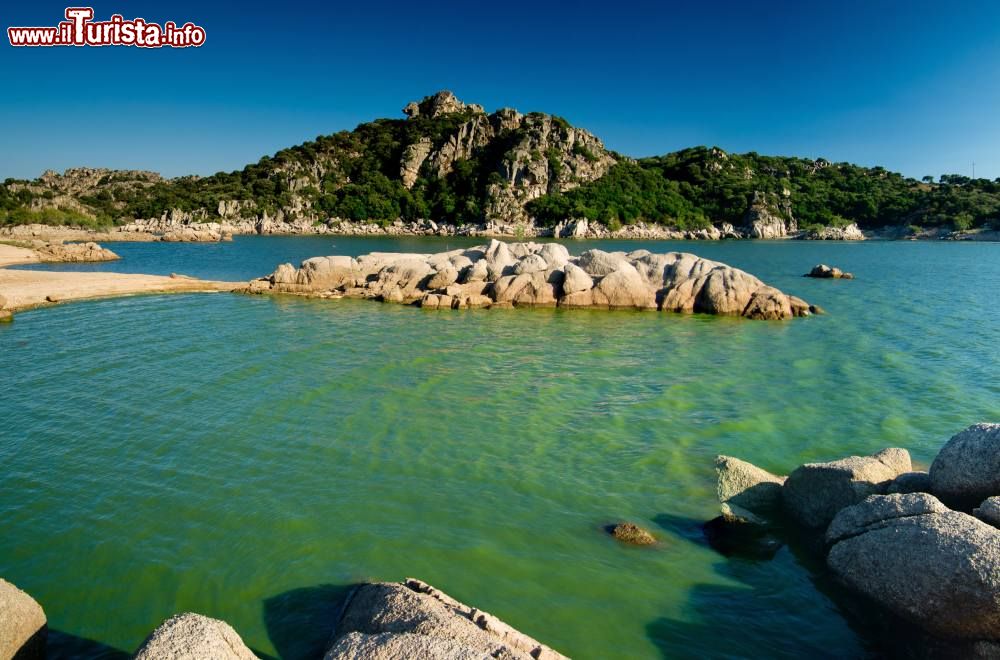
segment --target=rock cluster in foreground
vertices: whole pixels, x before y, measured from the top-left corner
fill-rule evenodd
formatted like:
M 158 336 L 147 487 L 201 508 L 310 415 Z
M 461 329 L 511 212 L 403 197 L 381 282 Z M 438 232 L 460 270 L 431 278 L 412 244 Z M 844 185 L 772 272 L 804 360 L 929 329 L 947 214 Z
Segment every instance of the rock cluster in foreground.
M 283 263 L 269 276 L 251 282 L 248 292 L 276 292 L 328 297 L 344 296 L 418 305 L 429 309 L 522 306 L 654 310 L 732 315 L 753 319 L 785 319 L 817 312 L 817 308 L 794 296 L 788 295 L 739 269 L 687 253 L 654 254 L 644 249 L 627 253 L 588 250 L 575 258 L 559 243 L 507 243 L 494 240 L 486 245 L 434 254 L 371 253 L 355 259 L 347 256 L 314 257 L 303 262 L 299 268 Z
M 402 583 L 371 583 L 360 585 L 350 594 L 337 621 L 331 621 L 331 641 L 324 660 L 423 658 L 446 660 L 473 658 L 501 658 L 507 660 L 565 660 L 565 656 L 511 627 L 492 615 L 464 604 L 419 580 L 408 579 Z M 152 632 L 134 655 L 135 660 L 251 660 L 257 658 L 230 625 L 223 621 L 193 613 L 182 613 L 169 618 Z M 47 628 L 44 610 L 28 595 L 0 578 L 0 658 L 45 659 Z
M 824 463 L 808 463 L 796 469 L 785 479 L 736 458 L 719 456 L 716 465 L 723 515 L 713 522 L 713 530 L 723 524 L 732 533 L 745 533 L 747 528 L 766 530 L 787 521 L 820 536 L 827 567 L 849 589 L 935 639 L 958 645 L 959 653 L 972 657 L 1000 657 L 1000 464 L 1000 424 L 975 424 L 950 439 L 941 449 L 928 472 L 914 471 L 906 449 L 888 448 L 869 456 L 855 456 Z

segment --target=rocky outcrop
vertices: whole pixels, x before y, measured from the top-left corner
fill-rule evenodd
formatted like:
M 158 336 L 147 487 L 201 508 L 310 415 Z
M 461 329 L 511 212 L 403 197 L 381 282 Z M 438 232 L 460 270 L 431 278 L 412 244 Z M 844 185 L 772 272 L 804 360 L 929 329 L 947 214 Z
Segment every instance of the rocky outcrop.
M 775 196 L 762 193 L 757 191 L 743 219 L 743 223 L 748 237 L 758 239 L 774 239 L 785 238 L 797 231 L 797 224 L 791 212 L 791 206 L 788 200 L 784 199 L 779 202 Z
M 214 660 L 256 660 L 256 656 L 246 646 L 240 637 L 230 625 L 223 621 L 192 613 L 184 613 L 169 618 L 155 630 L 135 654 L 134 660 L 198 660 L 210 658 Z
M 992 496 L 1000 495 L 1000 424 L 976 424 L 953 436 L 941 449 L 930 467 L 931 492 L 949 505 L 967 510 Z
M 816 229 L 812 229 L 804 233 L 801 237 L 806 240 L 829 240 L 852 241 L 859 241 L 866 240 L 866 236 L 861 230 L 856 223 L 852 223 L 842 227 L 823 227 Z
M 558 660 L 566 657 L 509 626 L 490 614 L 464 604 L 418 580 L 409 579 L 402 583 L 373 583 L 360 586 L 351 596 L 336 627 L 334 643 L 325 656 L 325 660 L 343 660 L 361 658 L 380 660 L 403 658 L 500 658 L 511 660 Z
M 319 257 L 305 261 L 297 270 L 290 263 L 279 266 L 270 276 L 251 282 L 250 293 L 281 292 L 330 297 L 358 297 L 405 303 L 419 302 L 428 308 L 486 306 L 592 307 L 596 308 L 676 311 L 741 316 L 752 319 L 784 319 L 808 315 L 816 310 L 803 300 L 770 287 L 746 272 L 687 253 L 652 254 L 645 250 L 628 253 L 590 250 L 572 258 L 564 246 L 553 244 L 493 242 L 489 244 L 430 255 L 374 253 L 354 259 L 347 257 Z
M 0 578 L 0 658 L 13 658 L 19 660 L 42 660 L 45 656 L 47 632 L 47 620 L 43 609 L 33 598 L 10 583 Z
M 116 253 L 93 242 L 77 243 L 65 243 L 36 240 L 24 242 L 24 246 L 34 250 L 38 256 L 38 260 L 44 263 L 100 262 L 117 260 L 120 258 Z
M 830 525 L 826 538 L 831 547 L 827 559 L 828 566 L 845 585 L 933 635 L 944 638 L 990 641 L 1000 640 L 1000 531 L 964 513 L 948 510 L 940 501 L 927 494 L 873 496 L 840 512 Z
M 484 114 L 482 106 L 475 104 L 466 104 L 462 102 L 450 91 L 442 90 L 417 102 L 410 102 L 402 111 L 411 119 L 420 116 L 434 118 L 447 114 L 469 112 L 476 114 Z
M 825 279 L 854 279 L 853 273 L 844 272 L 838 268 L 829 266 L 825 264 L 818 264 L 812 268 L 810 272 L 804 275 L 807 277 Z
M 218 227 L 210 226 L 188 225 L 183 227 L 165 232 L 160 236 L 159 240 L 163 242 L 209 242 L 232 241 L 232 233 L 225 231 Z
M 829 524 L 840 510 L 860 502 L 871 495 L 886 493 L 890 484 L 898 475 L 912 470 L 909 454 L 905 449 L 889 448 L 867 457 L 855 456 L 824 463 L 806 463 L 791 473 L 783 486 L 782 497 L 785 510 L 798 523 L 809 528 L 822 528 Z
M 608 533 L 617 540 L 625 544 L 642 546 L 656 544 L 656 538 L 647 530 L 633 523 L 627 522 L 623 522 L 608 526 Z
M 995 462 L 999 424 L 976 424 L 951 439 L 940 452 L 930 473 L 913 471 L 908 451 L 894 447 L 866 457 L 854 456 L 826 463 L 808 463 L 793 471 L 781 487 L 780 496 L 788 521 L 770 512 L 760 517 L 774 502 L 778 478 L 740 460 L 719 456 L 717 463 L 722 514 L 703 526 L 709 544 L 722 553 L 769 559 L 784 540 L 823 557 L 834 576 L 851 591 L 894 615 L 889 617 L 866 617 L 893 639 L 905 634 L 926 657 L 1000 657 L 1000 488 L 995 480 L 999 470 Z M 963 503 L 983 492 L 991 492 L 971 514 L 953 510 L 937 496 L 936 488 Z M 858 610 L 859 601 L 849 599 L 846 611 Z M 787 521 L 800 526 L 789 531 Z

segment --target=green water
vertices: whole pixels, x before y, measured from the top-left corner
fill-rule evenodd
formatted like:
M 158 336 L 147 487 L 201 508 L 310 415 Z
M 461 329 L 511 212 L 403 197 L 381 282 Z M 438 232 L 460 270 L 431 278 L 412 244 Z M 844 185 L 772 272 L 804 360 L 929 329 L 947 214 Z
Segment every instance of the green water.
M 419 577 L 575 657 L 857 656 L 872 651 L 874 642 L 840 610 L 817 566 L 785 547 L 770 561 L 725 558 L 704 544 L 698 524 L 716 514 L 712 458 L 723 451 L 784 473 L 802 462 L 901 445 L 927 463 L 944 440 L 974 421 L 1000 421 L 1000 244 L 822 243 L 642 244 L 658 251 L 681 248 L 728 261 L 827 309 L 828 315 L 779 323 L 651 313 L 538 310 L 430 311 L 377 303 L 211 295 L 157 296 L 80 303 L 23 313 L 0 331 L 0 574 L 33 594 L 45 606 L 57 655 L 131 653 L 158 622 L 186 609 L 226 619 L 258 653 L 297 658 L 322 649 L 342 588 L 359 580 Z M 263 274 L 281 261 L 332 252 L 329 239 L 274 239 L 209 246 L 113 245 L 124 261 L 95 268 L 235 277 Z M 625 548 L 602 533 L 603 525 L 624 518 L 650 527 L 663 541 L 654 549 Z M 814 281 L 799 276 L 821 260 L 855 271 L 855 281 Z M 338 240 L 344 253 L 397 248 L 395 241 Z M 424 242 L 416 249 L 441 250 L 443 242 Z

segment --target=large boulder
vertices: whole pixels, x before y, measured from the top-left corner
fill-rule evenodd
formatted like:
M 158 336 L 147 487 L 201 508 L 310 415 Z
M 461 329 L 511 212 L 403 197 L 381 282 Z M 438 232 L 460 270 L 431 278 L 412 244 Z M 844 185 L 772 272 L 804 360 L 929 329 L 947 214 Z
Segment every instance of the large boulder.
M 496 302 L 502 304 L 506 303 L 518 306 L 539 306 L 550 307 L 555 306 L 557 301 L 554 286 L 548 282 L 544 273 L 539 272 L 511 275 L 502 277 L 495 282 L 493 289 L 493 297 Z
M 32 597 L 7 581 L 0 579 L 0 658 L 15 658 L 19 660 L 41 659 L 45 657 L 47 630 L 47 621 L 43 609 Z
M 790 298 L 779 290 L 769 286 L 761 286 L 752 295 L 747 305 L 741 314 L 747 318 L 761 320 L 779 320 L 792 318 L 794 314 Z
M 210 658 L 214 660 L 256 660 L 256 656 L 252 653 L 232 627 L 223 621 L 192 613 L 185 613 L 171 617 L 155 629 L 135 654 L 134 660 L 201 660 Z
M 613 272 L 601 278 L 592 290 L 592 304 L 611 309 L 646 309 L 653 310 L 657 308 L 655 291 L 648 286 L 631 264 L 623 263 Z
M 564 267 L 564 277 L 562 285 L 562 290 L 565 295 L 571 294 L 583 291 L 589 291 L 593 286 L 593 278 L 577 265 L 568 262 Z
M 942 448 L 930 467 L 931 492 L 951 506 L 968 510 L 990 496 L 1000 495 L 1000 424 L 983 424 L 973 425 L 952 437 Z
M 909 454 L 905 449 L 889 448 L 867 457 L 854 456 L 826 463 L 808 463 L 798 468 L 790 474 L 782 489 L 782 497 L 785 510 L 800 524 L 812 528 L 822 528 L 828 525 L 837 513 L 842 509 L 862 501 L 870 495 L 886 493 L 891 482 L 901 473 L 912 471 Z
M 926 494 L 872 496 L 840 512 L 829 527 L 827 541 L 832 544 L 827 559 L 828 566 L 845 585 L 933 635 L 945 638 L 990 641 L 1000 640 L 1000 531 L 964 513 L 947 510 L 941 502 Z
M 777 476 L 750 463 L 730 456 L 718 455 L 715 462 L 717 477 L 717 492 L 720 503 L 738 507 L 751 512 L 765 515 L 781 507 L 782 499 L 782 487 L 788 477 Z
M 490 614 L 463 604 L 419 580 L 408 579 L 405 583 L 376 583 L 361 585 L 350 598 L 335 631 L 334 643 L 325 656 L 325 660 L 340 660 L 364 658 L 373 660 L 407 658 L 502 658 L 512 660 L 556 660 L 565 657 L 509 626 Z
M 596 249 L 592 249 L 583 252 L 577 260 L 577 265 L 585 271 L 589 275 L 597 277 L 602 277 L 611 274 L 618 270 L 624 265 L 630 265 L 625 255 L 619 252 L 611 253 Z

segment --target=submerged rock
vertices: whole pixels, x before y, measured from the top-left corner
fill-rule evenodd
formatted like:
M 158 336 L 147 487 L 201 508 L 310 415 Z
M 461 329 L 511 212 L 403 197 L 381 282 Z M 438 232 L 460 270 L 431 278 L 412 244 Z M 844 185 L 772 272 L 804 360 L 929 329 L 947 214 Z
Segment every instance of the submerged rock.
M 19 660 L 42 660 L 45 656 L 47 632 L 47 620 L 43 609 L 33 598 L 10 583 L 0 578 L 0 658 L 15 658 Z
M 611 525 L 608 530 L 612 537 L 624 543 L 632 545 L 651 545 L 656 543 L 656 538 L 647 530 L 632 523 L 627 522 Z
M 234 629 L 225 622 L 193 613 L 185 613 L 171 617 L 154 630 L 134 656 L 134 660 L 198 660 L 211 658 L 213 660 L 256 660 L 256 656 L 246 646 Z
M 783 487 L 782 494 L 784 508 L 797 523 L 810 528 L 822 528 L 829 524 L 840 510 L 862 501 L 870 495 L 886 493 L 890 483 L 900 474 L 912 470 L 909 454 L 905 449 L 889 448 L 867 457 L 854 456 L 825 463 L 808 463 L 798 468 L 790 474 Z
M 770 523 L 751 512 L 732 504 L 721 504 L 721 515 L 705 523 L 703 530 L 706 540 L 713 549 L 725 556 L 736 556 L 764 560 L 771 560 L 784 543 L 772 532 Z
M 991 496 L 1000 495 L 1000 424 L 983 424 L 973 425 L 952 437 L 942 448 L 930 467 L 931 492 L 950 505 L 968 510 Z
M 404 658 L 502 658 L 510 660 L 561 660 L 564 656 L 504 623 L 492 615 L 462 603 L 418 580 L 409 579 L 402 583 L 374 583 L 362 585 L 352 594 L 336 627 L 333 644 L 325 656 L 325 660 L 343 660 L 361 658 L 380 660 Z
M 928 632 L 939 637 L 987 641 L 1000 640 L 1000 531 L 964 513 L 948 510 L 938 499 L 926 494 L 873 496 L 840 512 L 830 526 L 826 539 L 832 544 L 827 560 L 828 565 L 845 585 Z
M 489 296 L 496 307 L 523 306 L 655 310 L 731 315 L 753 319 L 776 320 L 809 315 L 819 310 L 801 299 L 781 292 L 744 271 L 690 254 L 675 252 L 656 255 L 643 250 L 630 253 L 587 250 L 578 257 L 571 257 L 564 246 L 553 243 L 509 243 L 493 240 L 490 244 L 431 255 L 374 253 L 353 259 L 349 257 L 318 257 L 305 261 L 299 269 L 283 263 L 269 277 L 256 280 L 249 290 L 257 294 L 272 291 L 329 297 L 329 293 L 409 304 L 428 300 L 425 294 L 438 294 L 456 284 L 484 283 L 489 286 L 461 296 Z M 458 302 L 451 307 L 472 306 Z

